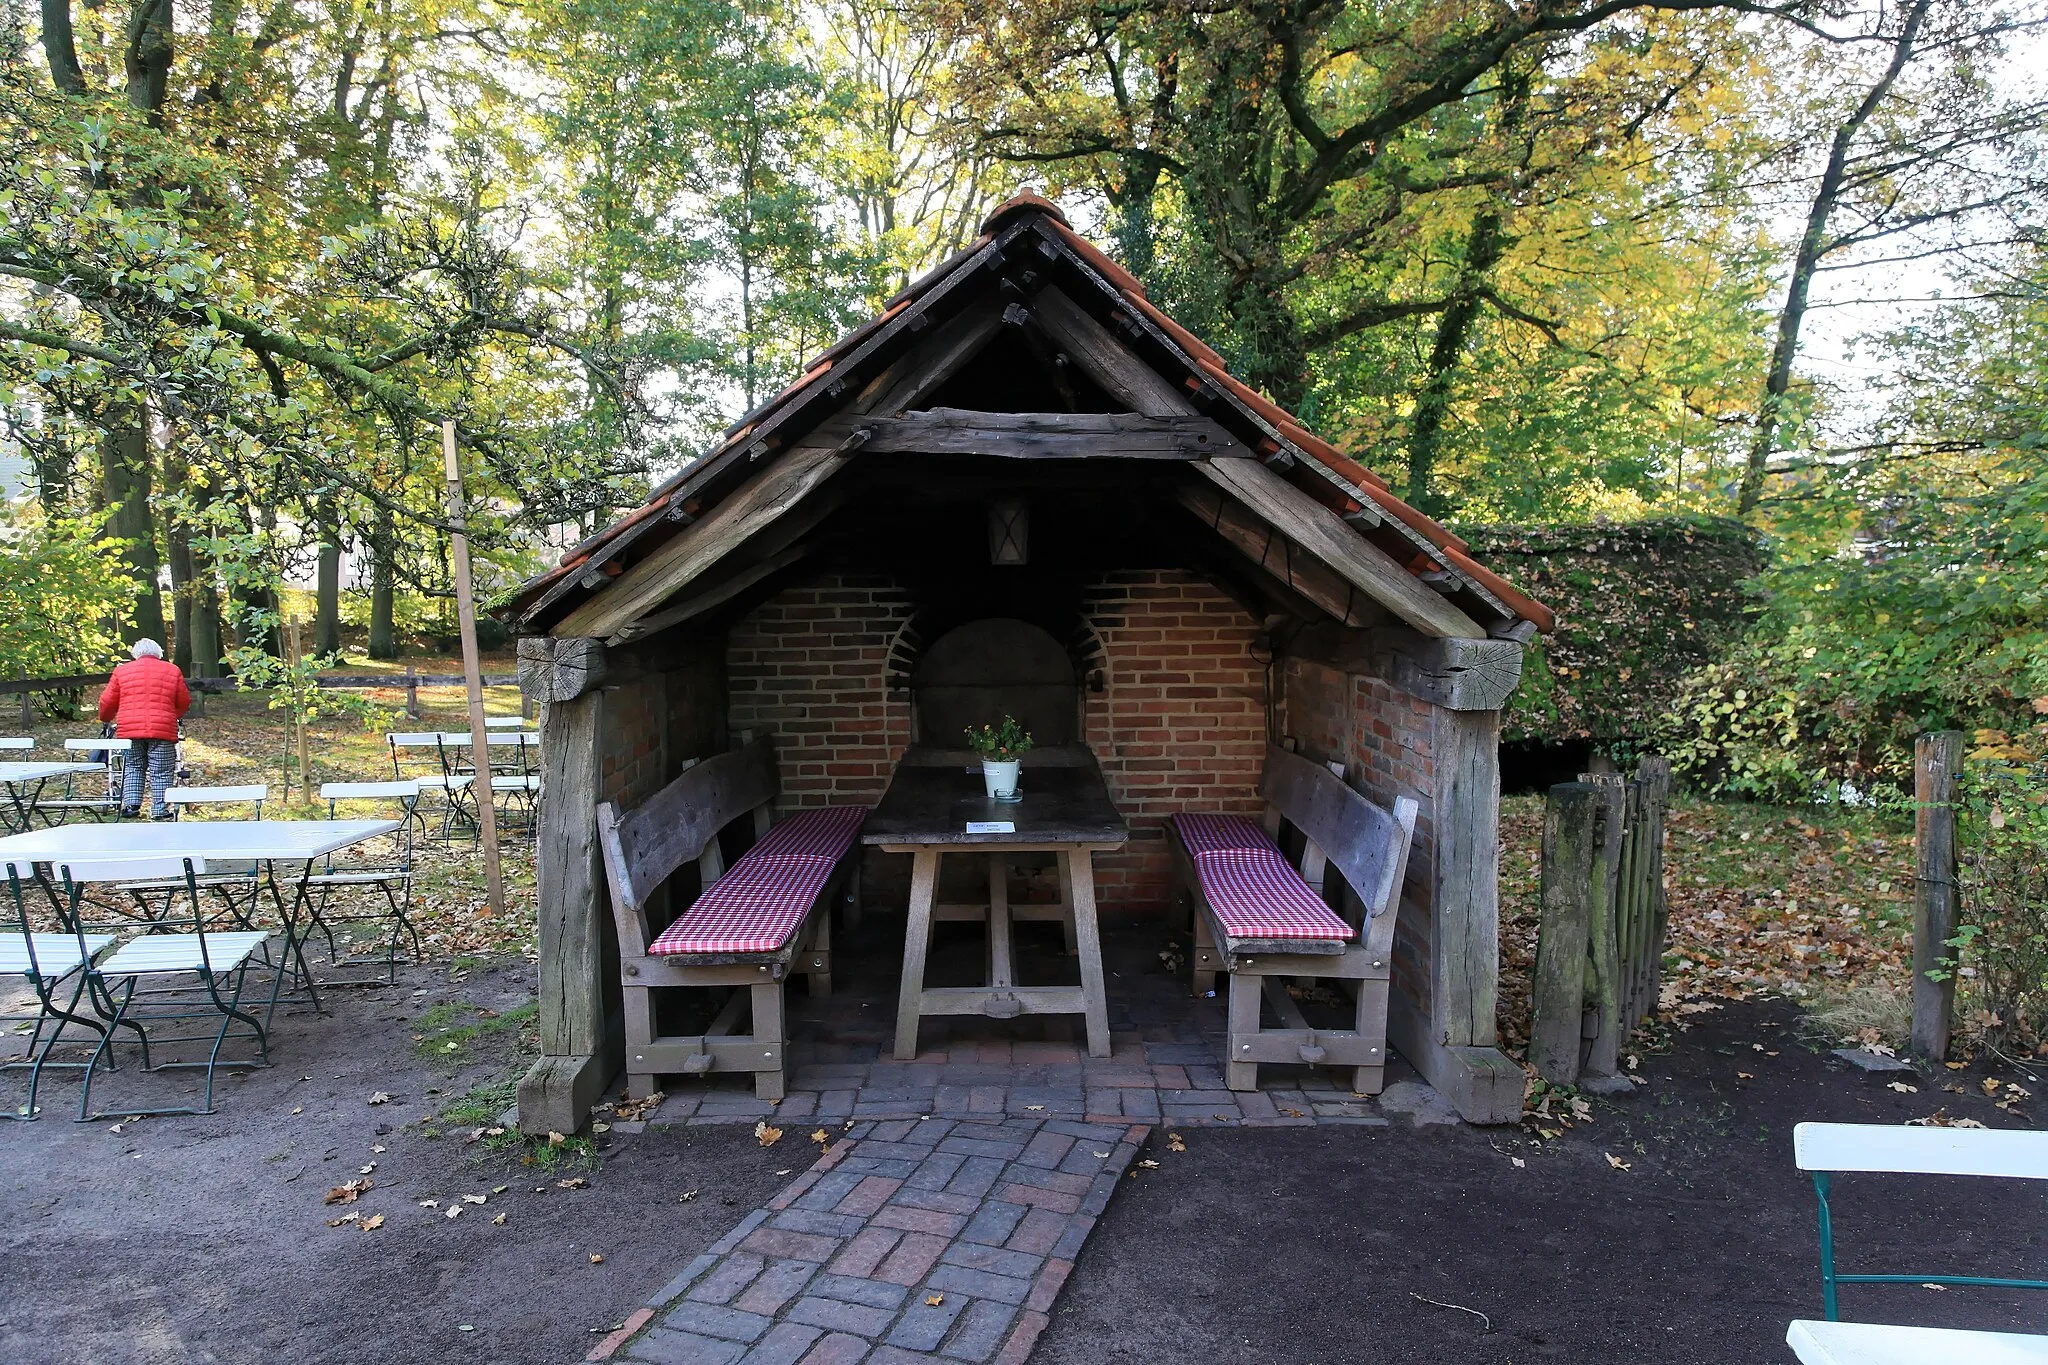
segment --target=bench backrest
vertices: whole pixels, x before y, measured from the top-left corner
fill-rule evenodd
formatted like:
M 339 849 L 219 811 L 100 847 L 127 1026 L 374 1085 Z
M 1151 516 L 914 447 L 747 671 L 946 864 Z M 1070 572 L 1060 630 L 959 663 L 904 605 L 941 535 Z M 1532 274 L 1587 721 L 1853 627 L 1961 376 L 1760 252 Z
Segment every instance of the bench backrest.
M 1259 790 L 1269 804 L 1269 833 L 1277 834 L 1275 814 L 1295 826 L 1309 843 L 1303 863 L 1303 878 L 1320 891 L 1323 862 L 1331 863 L 1362 900 L 1368 920 L 1397 905 L 1419 805 L 1412 798 L 1398 797 L 1391 814 L 1354 790 L 1335 774 L 1304 756 L 1270 745 Z
M 765 830 L 770 807 L 779 791 L 772 737 L 764 735 L 739 748 L 695 764 L 642 805 L 626 813 L 608 800 L 597 805 L 598 832 L 621 934 L 621 953 L 644 955 L 647 935 L 645 908 L 657 888 L 685 862 L 698 861 L 705 886 L 724 873 L 716 835 L 739 816 L 754 811 L 757 834 Z

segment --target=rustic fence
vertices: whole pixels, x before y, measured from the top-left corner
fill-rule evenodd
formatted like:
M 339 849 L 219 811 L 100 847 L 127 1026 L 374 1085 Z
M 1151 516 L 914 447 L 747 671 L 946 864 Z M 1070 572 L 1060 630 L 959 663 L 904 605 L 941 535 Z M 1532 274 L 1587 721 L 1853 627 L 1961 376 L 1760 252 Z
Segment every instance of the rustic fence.
M 319 675 L 313 680 L 323 688 L 403 689 L 406 693 L 405 714 L 415 718 L 419 717 L 418 690 L 422 687 L 464 687 L 466 678 L 459 674 L 418 674 L 409 669 L 403 674 Z M 0 682 L 0 696 L 19 695 L 20 725 L 25 729 L 35 724 L 33 699 L 35 694 L 103 686 L 112 674 L 105 672 Z M 220 694 L 243 690 L 235 677 L 219 678 L 187 678 L 188 686 L 201 701 L 207 693 Z M 484 686 L 517 685 L 517 674 L 484 675 Z
M 1672 778 L 1667 760 L 1653 756 L 1643 759 L 1634 776 L 1591 774 L 1549 790 L 1544 830 L 1539 943 L 1532 997 L 1530 1060 L 1543 1080 L 1595 1089 L 1626 1089 L 1629 1083 L 1618 1075 L 1621 1044 L 1657 1004 L 1668 913 L 1663 881 L 1663 834 Z

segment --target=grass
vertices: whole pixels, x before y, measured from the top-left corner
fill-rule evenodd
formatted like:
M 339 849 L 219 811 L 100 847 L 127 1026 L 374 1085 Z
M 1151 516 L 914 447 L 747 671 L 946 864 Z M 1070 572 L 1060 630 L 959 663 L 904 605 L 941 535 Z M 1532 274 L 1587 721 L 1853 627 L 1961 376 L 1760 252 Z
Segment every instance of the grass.
M 481 1084 L 445 1105 L 435 1121 L 453 1128 L 482 1129 L 479 1139 L 494 1154 L 517 1157 L 521 1165 L 546 1174 L 572 1169 L 592 1169 L 598 1165 L 596 1147 L 589 1137 L 550 1134 L 531 1138 L 512 1128 L 500 1127 L 499 1117 L 515 1103 L 517 1086 L 516 1078 Z
M 516 1043 L 521 1031 L 537 1020 L 537 1005 L 531 1003 L 501 1013 L 467 1002 L 444 1002 L 430 1007 L 417 1018 L 413 1042 L 415 1052 L 425 1059 L 447 1062 L 459 1066 L 470 1062 L 469 1049 L 478 1041 L 510 1034 Z

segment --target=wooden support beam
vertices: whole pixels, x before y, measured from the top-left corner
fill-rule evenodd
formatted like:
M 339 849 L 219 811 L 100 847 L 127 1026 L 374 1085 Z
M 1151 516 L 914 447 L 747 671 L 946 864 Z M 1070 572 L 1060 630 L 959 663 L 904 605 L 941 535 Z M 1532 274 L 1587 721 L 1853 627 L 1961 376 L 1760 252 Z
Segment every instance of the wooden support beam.
M 1362 593 L 1329 566 L 1237 502 L 1205 484 L 1190 484 L 1175 490 L 1183 506 L 1270 577 L 1336 621 L 1352 627 L 1368 626 L 1385 618 L 1379 604 Z
M 1033 297 L 1034 318 L 1045 332 L 1099 387 L 1138 413 L 1160 416 L 1194 414 L 1195 406 L 1137 354 L 1056 286 L 1048 286 Z
M 1450 1046 L 1492 1046 L 1495 1042 L 1499 952 L 1498 876 L 1500 784 L 1498 762 L 1500 712 L 1438 710 L 1434 716 L 1433 929 L 1431 937 L 1432 1009 L 1441 1039 Z
M 800 445 L 755 474 L 748 483 L 565 617 L 556 629 L 562 635 L 609 637 L 650 611 L 774 521 L 845 466 L 854 456 L 842 440 L 827 446 Z
M 1488 633 L 1382 550 L 1362 538 L 1334 512 L 1254 459 L 1198 462 L 1193 468 L 1275 528 L 1280 529 L 1345 579 L 1425 635 L 1485 640 Z
M 992 456 L 1014 458 L 1125 458 L 1191 460 L 1248 456 L 1249 451 L 1210 420 L 1199 416 L 1156 416 L 1110 413 L 1009 413 L 940 408 L 893 417 L 876 417 L 862 424 L 869 434 L 862 448 L 867 452 Z
M 1528 1056 L 1541 1078 L 1554 1084 L 1571 1085 L 1578 1081 L 1582 1055 L 1582 1028 L 1591 937 L 1596 867 L 1596 825 L 1603 796 L 1590 782 L 1553 785 L 1547 796 L 1542 848 L 1539 943 L 1532 987 L 1532 1029 Z
M 991 304 L 981 303 L 970 305 L 920 343 L 892 368 L 887 386 L 864 405 L 856 404 L 855 411 L 890 417 L 921 406 L 994 338 L 1003 326 L 1001 310 Z
M 541 750 L 545 796 L 536 816 L 540 1058 L 521 1080 L 518 1091 L 519 1125 L 526 1134 L 572 1133 L 582 1126 L 593 1104 L 623 1065 L 623 1031 L 607 1010 L 607 987 L 617 970 L 605 933 L 608 917 L 595 813 L 602 775 L 602 691 L 586 691 L 570 700 L 553 700 L 543 709 Z
M 601 684 L 609 672 L 604 644 L 599 639 L 572 637 L 522 637 L 517 643 L 517 677 L 524 696 L 539 705 L 573 700 Z

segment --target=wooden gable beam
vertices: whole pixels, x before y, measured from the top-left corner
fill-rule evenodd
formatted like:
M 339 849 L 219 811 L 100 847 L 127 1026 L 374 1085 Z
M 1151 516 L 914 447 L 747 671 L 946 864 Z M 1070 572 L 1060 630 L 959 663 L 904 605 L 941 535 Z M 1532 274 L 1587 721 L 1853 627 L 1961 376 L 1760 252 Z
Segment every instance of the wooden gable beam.
M 1204 484 L 1189 481 L 1176 491 L 1183 506 L 1239 553 L 1257 570 L 1326 616 L 1346 626 L 1366 627 L 1385 618 L 1375 601 L 1359 591 L 1336 572 L 1229 497 Z
M 890 418 L 877 417 L 861 424 L 869 434 L 862 449 L 875 453 L 910 453 L 944 455 L 980 455 L 1013 458 L 1127 458 L 1192 460 L 1248 456 L 1247 448 L 1201 416 L 1159 417 L 1133 413 L 1010 413 L 942 408 Z
M 1383 551 L 1351 530 L 1336 513 L 1254 459 L 1197 462 L 1192 467 L 1220 490 L 1360 590 L 1424 634 L 1437 637 L 1487 638 L 1487 632 Z
M 609 637 L 660 606 L 665 600 L 765 528 L 852 461 L 855 442 L 843 439 L 828 445 L 800 445 L 758 473 L 699 520 L 662 545 L 568 615 L 552 631 L 557 636 Z

